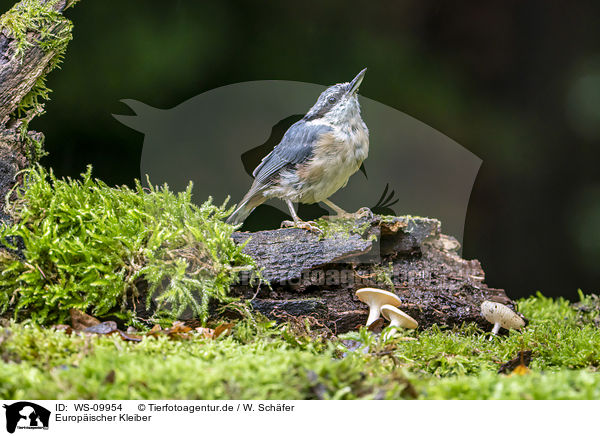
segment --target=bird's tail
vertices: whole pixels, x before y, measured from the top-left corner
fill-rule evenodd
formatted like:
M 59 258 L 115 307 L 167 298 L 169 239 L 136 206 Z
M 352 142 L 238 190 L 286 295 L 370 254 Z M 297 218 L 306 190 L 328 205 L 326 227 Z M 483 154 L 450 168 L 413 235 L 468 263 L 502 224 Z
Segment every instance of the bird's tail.
M 262 194 L 262 192 L 255 193 L 249 192 L 242 200 L 239 205 L 233 213 L 227 218 L 226 222 L 229 224 L 236 225 L 244 222 L 244 221 L 256 207 L 263 203 L 266 199 Z

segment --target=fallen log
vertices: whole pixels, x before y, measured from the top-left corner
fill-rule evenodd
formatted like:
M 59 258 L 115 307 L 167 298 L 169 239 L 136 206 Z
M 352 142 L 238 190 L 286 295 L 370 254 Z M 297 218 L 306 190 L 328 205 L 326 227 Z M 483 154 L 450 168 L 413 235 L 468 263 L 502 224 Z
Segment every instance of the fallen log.
M 356 298 L 355 291 L 364 287 L 375 287 L 393 292 L 401 298 L 402 304 L 399 308 L 418 321 L 420 329 L 434 325 L 453 326 L 472 321 L 486 329 L 490 325 L 480 316 L 480 305 L 485 300 L 491 300 L 515 307 L 502 289 L 491 288 L 484 282 L 485 274 L 478 260 L 463 260 L 458 253 L 460 245 L 453 237 L 442 234 L 439 220 L 407 216 L 397 217 L 372 216 L 347 220 L 320 221 L 324 229 L 324 236 L 299 229 L 283 229 L 262 231 L 253 233 L 238 232 L 233 235 L 237 243 L 246 243 L 244 251 L 256 261 L 269 284 L 252 285 L 246 275 L 232 290 L 232 294 L 249 300 L 255 310 L 271 318 L 310 316 L 337 333 L 353 330 L 366 322 L 368 307 Z

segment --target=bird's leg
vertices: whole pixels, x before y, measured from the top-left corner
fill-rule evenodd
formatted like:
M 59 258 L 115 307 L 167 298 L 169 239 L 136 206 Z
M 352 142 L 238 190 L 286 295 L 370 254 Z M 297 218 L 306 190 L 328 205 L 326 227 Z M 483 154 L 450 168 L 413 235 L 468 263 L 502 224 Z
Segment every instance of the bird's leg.
M 324 199 L 323 202 L 333 210 L 335 211 L 338 216 L 343 217 L 347 217 L 351 215 L 351 214 L 347 212 L 343 209 L 338 206 L 331 201 L 327 199 Z
M 290 199 L 285 199 L 286 202 L 290 211 L 293 221 L 286 220 L 281 223 L 281 227 L 294 227 L 303 229 L 315 232 L 321 234 L 322 232 L 317 226 L 315 222 L 309 221 L 306 222 L 301 220 L 296 213 L 293 205 Z
M 337 217 L 346 218 L 360 218 L 365 217 L 372 218 L 373 215 L 370 209 L 366 207 L 361 208 L 355 213 L 349 213 L 333 203 L 333 202 L 327 199 L 322 200 L 323 204 L 324 203 L 336 212 Z

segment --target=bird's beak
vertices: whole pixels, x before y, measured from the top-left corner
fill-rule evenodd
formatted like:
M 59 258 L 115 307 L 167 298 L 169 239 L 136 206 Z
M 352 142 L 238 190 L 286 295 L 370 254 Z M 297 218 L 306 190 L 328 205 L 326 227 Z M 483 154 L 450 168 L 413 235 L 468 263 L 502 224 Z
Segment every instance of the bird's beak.
M 358 74 L 350 83 L 349 88 L 347 94 L 351 95 L 357 92 L 362 81 L 365 75 L 367 68 L 366 68 L 361 71 Z

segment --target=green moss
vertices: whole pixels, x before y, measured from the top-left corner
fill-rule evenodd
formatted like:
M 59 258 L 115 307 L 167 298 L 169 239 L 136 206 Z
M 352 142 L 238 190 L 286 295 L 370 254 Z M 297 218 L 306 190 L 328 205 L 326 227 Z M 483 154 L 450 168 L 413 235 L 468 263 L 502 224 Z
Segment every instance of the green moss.
M 391 287 L 395 286 L 394 285 L 393 278 L 394 271 L 393 270 L 393 263 L 391 262 L 386 265 L 381 265 L 377 264 L 372 267 L 373 273 L 375 274 L 373 278 L 374 278 L 377 283 L 383 283 Z
M 318 227 L 323 233 L 320 238 L 329 238 L 342 235 L 347 237 L 353 234 L 362 235 L 365 233 L 370 226 L 370 222 L 367 219 L 363 224 L 357 225 L 357 219 L 352 217 L 348 218 L 331 216 L 326 218 L 319 218 L 316 222 Z
M 373 364 L 369 379 L 362 371 L 366 369 L 358 356 L 345 359 L 335 359 L 335 347 L 316 348 L 311 345 L 294 347 L 280 337 L 268 339 L 264 337 L 249 343 L 241 343 L 233 336 L 217 340 L 171 341 L 163 337 L 146 339 L 140 344 L 125 343 L 116 337 L 68 337 L 63 333 L 14 325 L 0 332 L 13 332 L 0 347 L 5 358 L 0 363 L 0 397 L 7 398 L 121 399 L 134 398 L 246 399 L 261 398 L 311 399 L 315 398 L 336 399 L 372 398 L 382 390 L 391 398 L 400 398 L 404 387 L 394 375 Z M 115 370 L 114 382 L 106 383 L 106 375 Z M 272 332 L 282 332 L 271 327 Z
M 436 223 L 434 224 L 440 225 L 439 220 L 425 217 L 410 215 L 395 216 L 391 215 L 381 215 L 379 218 L 382 223 L 392 223 L 400 221 L 406 224 L 405 231 L 411 233 L 417 228 L 422 227 L 424 222 L 431 224 Z M 432 227 L 432 231 L 435 231 L 435 227 Z
M 383 222 L 387 223 L 391 223 L 397 220 L 398 217 L 397 216 L 389 215 L 381 215 L 380 217 L 380 221 Z
M 44 138 L 43 134 L 36 132 L 28 132 L 28 122 L 22 122 L 20 128 L 20 138 L 22 142 L 26 157 L 30 163 L 35 163 L 48 154 L 43 147 L 44 143 Z
M 39 141 L 31 138 L 26 133 L 29 122 L 36 116 L 44 113 L 44 102 L 49 99 L 50 90 L 46 85 L 46 77 L 48 73 L 59 66 L 64 57 L 68 43 L 72 38 L 73 23 L 52 8 L 59 0 L 51 0 L 42 4 L 39 0 L 22 0 L 11 9 L 0 17 L 0 29 L 16 41 L 13 58 L 22 59 L 27 48 L 35 44 L 39 45 L 44 52 L 52 55 L 41 76 L 37 78 L 31 89 L 21 100 L 11 117 L 22 122 L 21 127 L 22 138 L 28 146 L 25 151 L 29 160 L 34 163 L 45 154 Z M 67 7 L 74 5 L 77 1 L 69 1 Z
M 418 383 L 417 388 L 420 395 L 429 399 L 456 399 L 473 400 L 488 399 L 492 400 L 545 399 L 561 400 L 572 399 L 600 399 L 600 374 L 584 370 L 573 371 L 569 370 L 555 372 L 535 372 L 521 376 L 500 376 L 491 371 L 483 371 L 475 377 L 463 376 Z
M 72 38 L 72 23 L 59 12 L 53 9 L 59 0 L 50 0 L 42 3 L 38 0 L 22 0 L 14 5 L 11 9 L 0 17 L 0 29 L 6 31 L 10 37 L 16 40 L 15 57 L 22 57 L 26 48 L 37 42 L 46 53 L 55 52 L 56 56 L 51 60 L 51 68 L 55 67 L 61 59 L 68 43 Z M 37 39 L 33 41 L 29 40 L 27 34 L 31 32 L 37 35 Z M 70 1 L 68 7 L 72 6 L 76 2 Z
M 188 341 L 171 341 L 164 337 L 148 338 L 137 344 L 122 341 L 117 337 L 85 337 L 24 324 L 12 324 L 0 329 L 0 396 L 7 399 L 48 398 L 132 399 L 136 398 L 267 399 L 364 399 L 368 398 L 475 399 L 600 399 L 600 333 L 592 322 L 581 324 L 577 309 L 563 299 L 549 299 L 539 294 L 518 302 L 520 311 L 531 321 L 522 333 L 512 331 L 506 336 L 493 337 L 473 324 L 451 329 L 432 328 L 424 331 L 403 331 L 399 336 L 385 342 L 364 329 L 330 340 L 306 330 L 302 332 L 290 325 L 249 319 L 234 326 L 231 335 L 214 340 L 198 337 Z M 524 375 L 499 375 L 497 371 L 501 363 L 513 358 L 521 348 L 533 350 L 530 372 Z M 582 296 L 583 303 L 593 303 L 595 296 Z M 106 376 L 114 370 L 114 381 Z
M 18 200 L 9 206 L 17 224 L 0 227 L 0 240 L 8 243 L 18 237 L 24 241 L 26 261 L 6 254 L 0 258 L 0 307 L 3 311 L 14 310 L 16 316 L 23 312 L 40 323 L 63 322 L 68 316 L 69 309 L 74 308 L 99 316 L 114 312 L 121 316 L 128 305 L 145 305 L 151 307 L 151 297 L 155 297 L 154 317 L 176 318 L 186 310 L 206 321 L 208 314 L 208 305 L 211 300 L 230 301 L 227 292 L 241 270 L 251 270 L 253 263 L 230 238 L 234 228 L 221 221 L 231 211 L 212 205 L 210 199 L 199 208 L 191 203 L 191 184 L 185 192 L 177 194 L 171 193 L 166 185 L 160 188 L 152 187 L 146 192 L 138 182 L 133 190 L 126 187 L 111 188 L 100 181 L 91 179 L 91 166 L 80 180 L 60 179 L 38 167 L 25 173 L 26 190 L 20 192 Z M 140 290 L 147 290 L 147 302 L 139 301 Z M 132 313 L 126 316 L 133 321 Z

